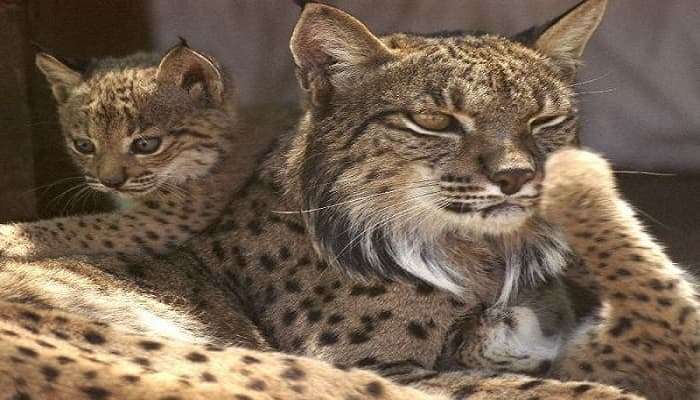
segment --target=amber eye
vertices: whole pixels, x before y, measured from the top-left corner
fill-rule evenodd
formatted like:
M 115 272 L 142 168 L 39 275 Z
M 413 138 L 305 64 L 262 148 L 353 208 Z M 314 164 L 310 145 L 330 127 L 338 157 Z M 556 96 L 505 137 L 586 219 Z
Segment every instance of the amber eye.
M 93 154 L 95 151 L 95 147 L 93 143 L 89 140 L 85 139 L 74 139 L 73 143 L 76 150 L 81 153 L 84 154 Z
M 135 154 L 139 154 L 144 155 L 151 154 L 157 151 L 161 143 L 161 139 L 158 137 L 151 137 L 149 138 L 138 138 L 133 141 L 131 145 L 131 151 Z
M 453 118 L 447 114 L 437 113 L 413 113 L 409 115 L 413 122 L 421 128 L 426 130 L 439 132 L 447 130 L 452 124 Z

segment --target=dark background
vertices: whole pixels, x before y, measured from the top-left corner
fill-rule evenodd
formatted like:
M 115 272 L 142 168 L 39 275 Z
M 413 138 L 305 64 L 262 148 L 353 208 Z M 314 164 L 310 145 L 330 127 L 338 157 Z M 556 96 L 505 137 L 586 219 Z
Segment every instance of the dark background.
M 299 12 L 290 0 L 184 0 L 118 1 L 70 0 L 14 1 L 0 0 L 0 221 L 27 220 L 101 208 L 101 202 L 91 200 L 66 208 L 68 196 L 56 198 L 70 186 L 50 184 L 75 174 L 67 158 L 55 120 L 55 110 L 46 83 L 33 65 L 33 40 L 63 56 L 80 57 L 120 56 L 139 50 L 163 51 L 174 44 L 179 35 L 186 37 L 192 46 L 215 56 L 235 76 L 243 105 L 248 113 L 273 131 L 285 129 L 278 112 L 298 99 L 287 42 Z M 582 137 L 584 144 L 606 154 L 620 171 L 656 171 L 673 175 L 619 174 L 623 191 L 643 215 L 652 231 L 668 246 L 676 261 L 692 266 L 700 265 L 700 90 L 700 3 L 696 0 L 611 0 L 607 16 L 587 49 L 579 81 L 588 82 L 578 86 L 585 114 Z M 359 17 L 376 33 L 399 31 L 425 32 L 458 29 L 513 33 L 556 16 L 578 0 L 345 0 L 327 1 Z

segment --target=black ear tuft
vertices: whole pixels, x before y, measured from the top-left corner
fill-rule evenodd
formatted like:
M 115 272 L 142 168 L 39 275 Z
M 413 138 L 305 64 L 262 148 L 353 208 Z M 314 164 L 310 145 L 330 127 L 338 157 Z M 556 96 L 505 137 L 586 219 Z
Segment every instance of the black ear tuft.
M 29 43 L 36 53 L 44 53 L 49 54 L 57 60 L 64 64 L 71 69 L 82 74 L 86 74 L 91 67 L 92 61 L 88 60 L 70 57 L 59 56 L 55 55 L 56 53 L 52 50 L 35 41 L 30 41 Z
M 515 36 L 513 39 L 534 48 L 554 61 L 566 76 L 573 78 L 585 47 L 594 32 L 600 23 L 605 12 L 608 0 L 583 0 L 575 6 L 543 26 L 532 28 Z
M 186 39 L 182 36 L 178 36 L 179 41 L 178 46 L 187 47 L 189 48 L 190 47 Z

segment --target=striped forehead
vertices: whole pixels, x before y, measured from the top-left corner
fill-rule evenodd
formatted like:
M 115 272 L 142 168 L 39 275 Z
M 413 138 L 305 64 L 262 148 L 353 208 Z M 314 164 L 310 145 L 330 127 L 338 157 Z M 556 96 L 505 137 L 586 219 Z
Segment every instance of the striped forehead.
M 433 37 L 410 36 L 401 34 L 385 38 L 385 42 L 391 47 L 410 58 L 419 59 L 421 64 L 449 71 L 449 80 L 431 81 L 427 75 L 425 90 L 437 106 L 448 106 L 459 111 L 473 112 L 484 107 L 506 107 L 520 112 L 553 111 L 570 107 L 570 89 L 558 77 L 553 67 L 544 56 L 520 44 L 498 36 L 490 35 L 477 36 Z
M 87 99 L 81 111 L 88 114 L 93 122 L 100 127 L 116 128 L 116 126 L 124 125 L 128 121 L 138 120 L 139 110 L 148 94 L 152 91 L 153 85 L 147 78 L 135 71 L 120 71 L 107 73 L 93 78 L 88 82 Z
M 85 133 L 94 138 L 101 137 L 117 137 L 131 134 L 136 127 L 140 112 L 139 111 L 145 97 L 150 89 L 149 83 L 136 73 L 127 73 L 121 71 L 117 73 L 108 73 L 93 77 L 87 82 L 83 92 L 82 103 L 78 110 L 83 120 L 88 122 Z

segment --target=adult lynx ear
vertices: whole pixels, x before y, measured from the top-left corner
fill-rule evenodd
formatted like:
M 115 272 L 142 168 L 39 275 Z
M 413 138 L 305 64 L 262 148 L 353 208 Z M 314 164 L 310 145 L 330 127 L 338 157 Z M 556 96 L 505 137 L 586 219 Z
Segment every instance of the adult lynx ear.
M 218 66 L 208 57 L 188 47 L 184 41 L 168 51 L 159 64 L 156 76 L 157 81 L 159 85 L 179 87 L 187 91 L 194 100 L 206 103 L 212 103 L 217 106 L 222 104 L 224 100 L 224 79 Z
M 311 101 L 317 105 L 324 102 L 334 89 L 344 86 L 349 86 L 370 68 L 377 66 L 393 57 L 391 51 L 357 19 L 333 7 L 315 3 L 306 3 L 294 30 L 290 43 L 290 47 L 297 69 L 299 81 L 303 89 L 311 92 Z
M 55 99 L 60 104 L 66 101 L 69 96 L 71 90 L 80 84 L 83 79 L 82 74 L 78 71 L 73 69 L 55 57 L 43 52 L 38 52 L 35 57 L 35 62 L 40 71 L 44 74 L 51 87 Z
M 539 51 L 555 60 L 565 74 L 573 77 L 584 49 L 589 40 L 601 21 L 606 10 L 607 0 L 585 0 L 574 7 L 550 23 L 536 40 L 533 46 Z

